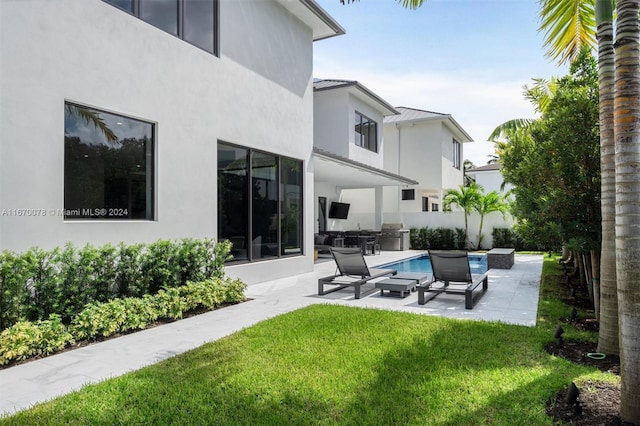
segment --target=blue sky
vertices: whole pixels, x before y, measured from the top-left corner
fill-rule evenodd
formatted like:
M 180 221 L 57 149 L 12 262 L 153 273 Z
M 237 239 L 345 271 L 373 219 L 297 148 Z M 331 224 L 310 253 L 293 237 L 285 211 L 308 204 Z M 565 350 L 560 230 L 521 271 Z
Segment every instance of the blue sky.
M 497 125 L 512 118 L 536 117 L 532 108 L 522 95 L 522 87 L 536 77 L 548 78 L 567 74 L 568 66 L 559 67 L 544 56 L 543 35 L 539 33 L 538 0 L 429 0 L 418 10 L 405 9 L 394 0 L 361 0 L 353 4 L 341 5 L 340 0 L 315 0 L 346 29 L 347 34 L 314 43 L 314 77 L 357 80 L 394 106 L 403 106 L 451 114 L 476 142 L 464 144 L 464 157 L 479 165 L 487 164 L 494 145 L 485 140 Z

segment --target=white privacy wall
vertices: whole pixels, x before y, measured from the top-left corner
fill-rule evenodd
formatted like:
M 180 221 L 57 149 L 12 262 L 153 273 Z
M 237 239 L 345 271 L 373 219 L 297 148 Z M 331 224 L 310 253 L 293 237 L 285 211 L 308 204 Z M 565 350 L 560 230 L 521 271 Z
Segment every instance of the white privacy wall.
M 86 243 L 149 242 L 160 238 L 217 237 L 217 141 L 220 140 L 304 160 L 305 250 L 311 254 L 313 237 L 313 174 L 309 166 L 312 150 L 312 31 L 277 2 L 225 0 L 220 1 L 220 57 L 214 56 L 99 0 L 33 0 L 0 2 L 1 71 L 0 76 L 0 209 L 63 209 L 64 103 L 68 101 L 156 123 L 156 221 L 65 221 L 60 213 L 36 217 L 0 216 L 0 249 L 24 250 L 35 245 L 47 249 L 71 241 L 80 245 Z M 248 283 L 312 269 L 313 261 L 311 255 L 228 268 L 231 273 L 244 278 Z

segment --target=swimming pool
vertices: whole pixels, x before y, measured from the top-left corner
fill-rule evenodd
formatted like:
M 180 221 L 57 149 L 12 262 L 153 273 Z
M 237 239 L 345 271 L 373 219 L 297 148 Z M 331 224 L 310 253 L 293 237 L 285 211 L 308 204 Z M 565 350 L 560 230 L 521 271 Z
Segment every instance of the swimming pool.
M 380 268 L 387 268 L 396 269 L 399 273 L 404 272 L 415 272 L 432 273 L 432 268 L 428 254 L 422 254 L 414 257 L 380 266 Z M 485 255 L 475 255 L 472 254 L 468 255 L 471 272 L 473 274 L 484 274 L 487 270 L 487 260 Z

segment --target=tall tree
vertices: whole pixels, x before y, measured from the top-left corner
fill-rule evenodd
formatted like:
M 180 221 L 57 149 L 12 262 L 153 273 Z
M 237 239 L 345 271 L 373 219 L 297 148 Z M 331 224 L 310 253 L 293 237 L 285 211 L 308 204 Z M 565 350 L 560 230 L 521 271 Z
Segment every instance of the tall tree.
M 522 223 L 521 227 L 539 241 L 555 247 L 558 231 L 565 243 L 573 239 L 579 242 L 579 246 L 587 248 L 599 247 L 599 192 L 598 97 L 597 69 L 594 59 L 584 50 L 582 56 L 572 64 L 571 74 L 559 79 L 556 93 L 540 119 L 530 126 L 512 134 L 507 143 L 498 143 L 504 179 L 516 187 L 512 190 L 515 196 L 512 212 Z
M 616 238 L 616 263 L 618 304 L 620 335 L 621 385 L 621 419 L 636 424 L 640 419 L 640 224 L 638 217 L 640 209 L 640 115 L 640 0 L 618 0 L 615 39 L 614 131 L 615 136 Z
M 468 217 L 472 212 L 482 196 L 482 187 L 475 182 L 468 186 L 460 185 L 459 190 L 453 189 L 446 190 L 443 200 L 443 209 L 446 211 L 450 211 L 452 205 L 455 205 L 462 209 L 464 213 L 465 235 L 465 249 L 470 250 L 471 248 L 471 244 L 468 223 Z
M 613 88 L 614 82 L 613 14 L 611 0 L 597 0 L 595 5 L 597 28 L 598 54 L 600 141 L 601 182 L 601 251 L 599 280 L 599 293 L 594 296 L 600 302 L 596 310 L 600 325 L 597 351 L 608 354 L 619 355 L 619 341 L 618 308 L 616 274 L 615 216 L 615 155 L 613 114 L 614 92 Z

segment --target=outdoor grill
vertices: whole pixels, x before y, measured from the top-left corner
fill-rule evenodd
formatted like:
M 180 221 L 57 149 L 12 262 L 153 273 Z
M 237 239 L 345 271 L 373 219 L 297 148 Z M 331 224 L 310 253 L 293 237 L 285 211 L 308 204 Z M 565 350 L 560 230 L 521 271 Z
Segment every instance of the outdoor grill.
M 399 251 L 408 250 L 410 247 L 409 229 L 404 229 L 404 223 L 386 223 L 381 226 L 380 245 L 380 249 L 386 251 Z

